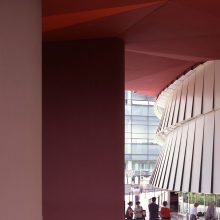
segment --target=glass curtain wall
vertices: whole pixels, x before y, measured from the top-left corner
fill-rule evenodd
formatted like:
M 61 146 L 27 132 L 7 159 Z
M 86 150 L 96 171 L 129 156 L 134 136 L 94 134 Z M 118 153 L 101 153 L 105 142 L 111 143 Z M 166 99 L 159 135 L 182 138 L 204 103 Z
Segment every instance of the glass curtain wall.
M 210 202 L 215 201 L 216 203 L 215 213 L 218 220 L 219 218 L 220 220 L 220 195 L 216 194 L 212 194 L 194 193 L 187 193 L 179 192 L 179 213 L 185 214 L 190 213 L 190 211 L 192 208 L 195 202 L 197 202 L 199 205 L 197 209 L 201 216 L 204 216 L 204 214 L 207 210 L 208 206 L 209 206 Z
M 142 178 L 150 176 L 154 168 L 155 164 L 160 152 L 160 146 L 154 143 L 154 139 L 157 128 L 159 123 L 159 119 L 155 116 L 153 108 L 154 103 L 155 99 L 154 97 L 145 96 L 131 91 L 126 91 L 125 94 L 125 183 L 131 185 L 132 181 L 136 184 L 140 184 Z

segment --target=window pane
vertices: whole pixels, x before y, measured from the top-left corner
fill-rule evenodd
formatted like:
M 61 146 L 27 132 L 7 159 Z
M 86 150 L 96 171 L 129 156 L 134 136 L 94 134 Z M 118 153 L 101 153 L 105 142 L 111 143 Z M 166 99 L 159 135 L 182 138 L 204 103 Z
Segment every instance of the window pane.
M 146 105 L 144 106 L 149 105 L 149 102 L 145 100 L 133 100 L 132 103 L 134 105 Z
M 144 125 L 132 125 L 132 133 L 148 133 L 148 127 Z
M 132 142 L 130 138 L 126 138 L 125 140 L 125 144 L 130 143 Z
M 132 118 L 133 121 L 145 121 L 147 124 L 148 119 L 148 116 L 147 116 L 133 115 Z
M 132 99 L 137 100 L 147 100 L 147 97 L 144 95 L 136 93 L 132 93 Z
M 149 109 L 149 114 L 147 115 L 151 116 L 155 116 L 154 111 L 154 110 L 153 106 L 149 106 L 148 111 Z
M 150 126 L 154 126 L 158 127 L 158 126 L 160 122 L 157 120 L 152 121 L 154 120 L 150 121 L 148 121 L 148 125 Z M 150 118 L 150 117 L 149 116 L 149 118 Z
M 139 115 L 147 116 L 148 114 L 148 109 L 144 106 L 132 106 L 132 114 L 134 115 L 138 115 L 141 116 Z
M 187 213 L 189 211 L 188 208 L 188 193 L 183 193 L 183 213 Z
M 155 138 L 155 134 L 149 134 L 149 139 L 154 140 Z
M 132 153 L 131 148 L 131 144 L 125 144 L 125 154 L 131 154 Z
M 148 160 L 147 155 L 132 155 L 132 160 L 147 160 L 147 158 Z
M 125 159 L 126 161 L 131 160 L 132 160 L 132 155 L 130 154 L 125 154 Z
M 141 143 L 139 144 L 144 143 L 148 143 L 148 139 L 138 139 L 140 138 L 136 139 L 132 138 L 132 143 Z
M 125 132 L 131 132 L 131 125 L 129 124 L 125 124 Z
M 198 212 L 204 212 L 205 211 L 204 204 L 204 194 L 197 194 L 197 201 L 199 204 L 198 209 L 197 207 Z
M 205 200 L 207 208 L 208 207 L 210 203 L 210 202 L 215 201 L 215 196 L 212 194 L 209 194 L 205 195 Z
M 131 133 L 130 132 L 126 132 L 125 135 L 126 140 L 127 139 L 131 139 Z
M 131 99 L 131 91 L 125 91 L 125 99 Z
M 155 160 L 156 161 L 158 157 L 158 155 L 148 155 L 148 160 Z
M 216 195 L 216 210 L 217 216 L 220 216 L 220 195 Z
M 149 145 L 148 144 L 149 154 L 155 154 L 159 155 L 161 148 L 159 145 Z
M 131 106 L 127 105 L 125 107 L 125 114 L 127 115 L 131 115 Z
M 132 117 L 132 124 L 135 125 L 143 125 L 147 126 L 148 122 L 147 120 L 134 120 Z
M 133 132 L 132 137 L 132 138 L 136 138 L 136 139 L 140 138 L 143 139 L 147 139 L 148 138 L 148 134 L 134 134 Z
M 148 153 L 148 149 L 146 144 L 144 145 L 136 144 L 132 144 L 132 154 L 147 154 Z
M 148 126 L 149 130 L 148 132 L 151 133 L 155 134 L 157 130 L 158 126 Z

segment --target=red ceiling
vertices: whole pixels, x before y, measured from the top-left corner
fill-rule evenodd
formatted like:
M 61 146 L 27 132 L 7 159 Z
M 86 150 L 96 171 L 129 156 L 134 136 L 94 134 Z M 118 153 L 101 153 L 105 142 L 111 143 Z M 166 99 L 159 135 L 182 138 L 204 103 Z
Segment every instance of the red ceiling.
M 126 88 L 140 92 L 149 95 L 156 95 L 168 84 L 187 69 L 195 64 L 206 60 L 220 58 L 220 0 L 205 1 L 201 0 L 172 0 L 168 1 L 162 0 L 107 0 L 103 1 L 97 0 L 62 0 L 43 0 L 43 39 L 46 41 L 61 41 L 92 38 L 108 37 L 112 37 L 116 36 L 124 39 L 126 43 L 126 56 L 125 60 L 126 70 Z

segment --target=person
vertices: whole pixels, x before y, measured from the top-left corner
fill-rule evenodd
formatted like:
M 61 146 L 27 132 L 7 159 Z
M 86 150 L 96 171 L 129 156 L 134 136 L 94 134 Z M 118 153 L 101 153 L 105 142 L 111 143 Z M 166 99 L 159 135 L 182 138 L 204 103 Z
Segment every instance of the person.
M 196 220 L 198 216 L 197 208 L 199 204 L 198 203 L 194 203 L 194 205 L 192 209 L 190 211 L 190 220 Z
M 215 202 L 214 201 L 210 202 L 210 205 L 209 205 L 205 215 L 205 220 L 214 220 L 215 218 Z
M 126 211 L 125 218 L 128 219 L 133 219 L 133 212 L 134 212 L 132 208 L 133 204 L 133 202 L 131 201 L 128 202 L 128 207 Z
M 134 190 L 135 200 L 135 202 L 138 202 L 140 199 L 140 190 L 138 186 L 136 186 Z
M 135 180 L 134 176 L 132 177 L 131 186 L 133 187 L 135 184 Z
M 162 220 L 165 219 L 163 220 L 167 219 L 171 219 L 170 210 L 167 206 L 168 205 L 167 201 L 164 201 L 163 203 L 163 207 L 161 207 L 160 215 L 161 215 Z
M 152 220 L 156 220 L 159 219 L 159 215 L 158 217 L 159 211 L 159 207 L 156 203 L 156 197 L 152 197 L 152 201 L 148 206 L 150 218 L 148 219 Z
M 143 219 L 143 214 L 142 216 L 143 209 L 141 205 L 140 207 L 140 203 L 138 200 L 136 203 L 136 206 L 134 210 L 134 214 L 135 214 L 134 218 L 137 219 Z

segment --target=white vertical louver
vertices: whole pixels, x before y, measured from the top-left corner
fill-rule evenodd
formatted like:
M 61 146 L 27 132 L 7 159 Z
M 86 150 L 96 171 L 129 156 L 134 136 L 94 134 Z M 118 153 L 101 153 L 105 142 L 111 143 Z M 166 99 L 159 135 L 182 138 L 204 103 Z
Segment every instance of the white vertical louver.
M 158 98 L 158 102 L 163 99 L 163 103 L 157 103 L 158 106 L 164 106 L 163 115 L 161 118 L 161 126 L 158 130 L 157 136 L 166 137 L 164 150 L 159 159 L 156 167 L 151 178 L 151 182 L 155 187 L 178 191 L 212 193 L 220 193 L 220 179 L 218 170 L 220 166 L 220 161 L 219 157 L 220 153 L 220 61 L 209 61 L 189 71 L 186 75 L 174 82 L 175 86 L 170 85 Z M 166 97 L 162 97 L 165 93 Z

